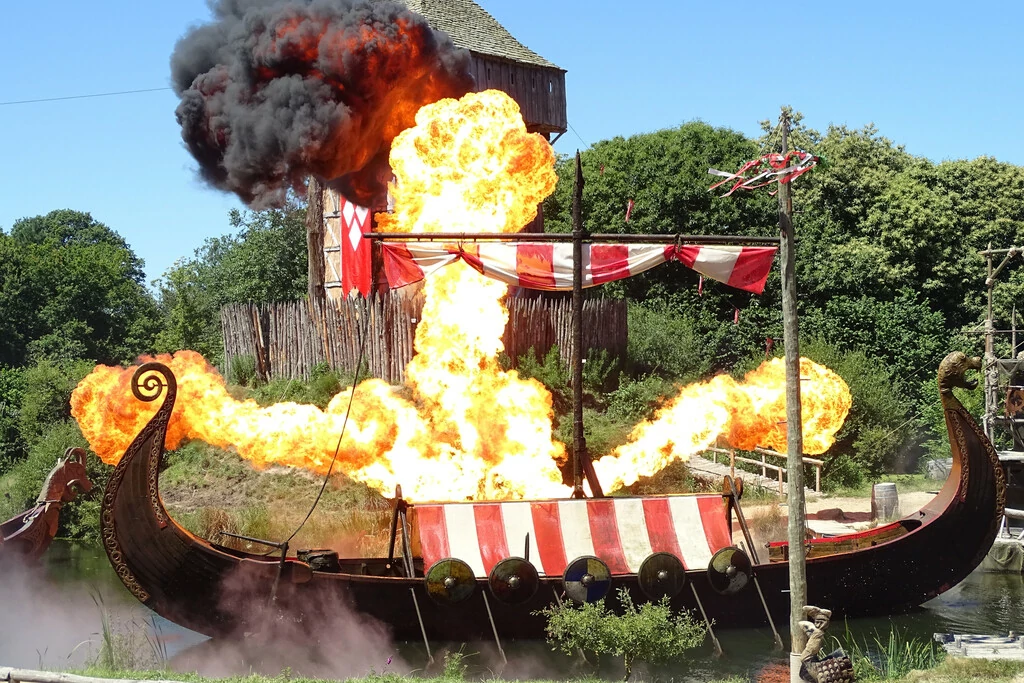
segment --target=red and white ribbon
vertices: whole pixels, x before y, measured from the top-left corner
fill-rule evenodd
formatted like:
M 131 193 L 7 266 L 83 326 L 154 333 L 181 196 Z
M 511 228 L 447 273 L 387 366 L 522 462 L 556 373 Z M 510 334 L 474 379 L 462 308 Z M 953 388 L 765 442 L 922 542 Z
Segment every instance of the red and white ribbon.
M 708 169 L 709 174 L 723 177 L 725 179 L 711 186 L 708 190 L 714 190 L 731 181 L 735 181 L 731 188 L 723 196 L 728 196 L 740 189 L 750 190 L 766 186 L 774 182 L 786 184 L 813 168 L 820 159 L 816 156 L 801 150 L 794 150 L 784 154 L 774 153 L 746 162 L 736 173 L 729 173 L 712 168 Z
M 545 290 L 571 290 L 573 276 L 572 243 L 476 243 L 462 244 L 424 243 L 382 243 L 382 252 L 385 271 L 390 286 L 395 289 L 418 281 L 438 268 L 461 259 L 480 273 L 515 286 Z M 742 290 L 759 294 L 763 291 L 777 248 L 767 247 L 700 245 L 600 244 L 583 244 L 583 287 L 590 287 L 634 275 L 669 261 L 678 261 L 704 276 Z

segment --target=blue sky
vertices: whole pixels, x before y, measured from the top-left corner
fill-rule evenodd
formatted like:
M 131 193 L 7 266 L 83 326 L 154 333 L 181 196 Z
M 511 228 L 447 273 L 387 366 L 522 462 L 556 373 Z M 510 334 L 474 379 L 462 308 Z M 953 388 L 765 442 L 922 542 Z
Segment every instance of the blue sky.
M 789 104 L 804 113 L 807 125 L 823 130 L 831 123 L 858 127 L 871 123 L 911 153 L 938 161 L 987 155 L 1024 165 L 1024 141 L 1020 129 L 1022 99 L 1019 50 L 1024 3 L 882 2 L 791 2 L 780 4 L 649 1 L 645 3 L 562 0 L 477 0 L 524 44 L 567 70 L 568 114 L 571 127 L 555 147 L 566 154 L 595 141 L 672 127 L 695 118 L 757 136 L 759 120 L 777 117 L 780 104 Z M 228 233 L 227 212 L 242 205 L 234 198 L 203 186 L 181 141 L 174 114 L 177 101 L 170 89 L 130 95 L 0 106 L 0 229 L 9 230 L 14 220 L 64 208 L 86 211 L 121 234 L 145 261 L 148 279 L 158 278 L 176 259 L 190 255 L 206 238 Z M 39 1 L 4 5 L 0 102 L 166 87 L 169 83 L 169 58 L 175 42 L 191 26 L 210 18 L 203 0 L 112 1 L 97 3 Z

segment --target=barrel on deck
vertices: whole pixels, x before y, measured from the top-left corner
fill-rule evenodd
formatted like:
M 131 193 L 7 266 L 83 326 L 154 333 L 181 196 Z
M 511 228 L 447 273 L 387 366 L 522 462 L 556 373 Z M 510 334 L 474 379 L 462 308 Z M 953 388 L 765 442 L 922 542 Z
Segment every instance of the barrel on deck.
M 893 520 L 899 516 L 899 505 L 897 491 L 895 483 L 878 483 L 873 485 L 871 503 L 871 520 L 881 522 Z

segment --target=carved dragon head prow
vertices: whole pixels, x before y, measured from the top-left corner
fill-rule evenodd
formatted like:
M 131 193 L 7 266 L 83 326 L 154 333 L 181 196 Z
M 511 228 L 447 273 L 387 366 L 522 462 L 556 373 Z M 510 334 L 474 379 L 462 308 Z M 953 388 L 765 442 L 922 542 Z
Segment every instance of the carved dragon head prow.
M 940 393 L 943 398 L 952 396 L 952 388 L 975 389 L 978 385 L 978 379 L 968 379 L 965 374 L 969 370 L 976 370 L 980 371 L 982 366 L 981 359 L 977 357 L 969 357 L 963 353 L 958 351 L 948 354 L 941 363 L 938 372 L 938 384 Z
M 63 457 L 58 459 L 56 464 L 45 480 L 40 494 L 36 503 L 61 503 L 73 501 L 78 492 L 85 494 L 89 493 L 93 486 L 87 475 L 86 462 L 86 451 L 79 447 L 67 448 Z

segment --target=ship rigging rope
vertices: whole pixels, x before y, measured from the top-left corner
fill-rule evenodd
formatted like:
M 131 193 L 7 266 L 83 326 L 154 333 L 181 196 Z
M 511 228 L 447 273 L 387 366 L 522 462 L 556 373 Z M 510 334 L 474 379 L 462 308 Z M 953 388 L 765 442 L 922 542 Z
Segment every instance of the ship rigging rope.
M 359 379 L 359 373 L 364 356 L 365 342 L 369 332 L 369 321 L 371 317 L 369 311 L 370 299 L 367 299 L 368 303 L 363 322 L 363 329 L 356 325 L 356 332 L 359 338 L 359 347 L 349 400 L 331 463 L 326 473 L 321 487 L 306 516 L 286 540 L 278 544 L 278 548 L 285 547 L 298 534 L 315 510 L 325 490 L 340 451 L 340 446 L 346 429 L 354 399 L 355 392 Z M 270 555 L 275 550 L 269 550 L 264 555 Z

